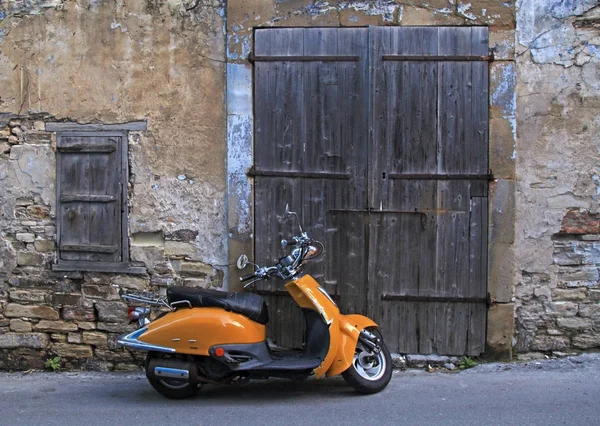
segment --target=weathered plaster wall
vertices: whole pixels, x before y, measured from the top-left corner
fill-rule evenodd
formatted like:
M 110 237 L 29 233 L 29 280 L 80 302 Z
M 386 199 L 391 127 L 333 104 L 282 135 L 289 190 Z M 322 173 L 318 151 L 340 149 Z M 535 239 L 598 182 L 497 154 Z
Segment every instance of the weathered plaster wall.
M 134 360 L 128 351 L 115 350 L 116 335 L 128 328 L 125 309 L 118 296 L 126 289 L 160 289 L 169 284 L 221 286 L 228 261 L 226 230 L 225 18 L 224 3 L 218 0 L 180 1 L 94 1 L 33 0 L 2 2 L 0 15 L 0 368 L 40 367 L 49 355 L 63 355 L 63 365 L 72 366 L 86 364 L 95 368 L 130 368 Z M 131 260 L 144 263 L 150 273 L 140 276 L 91 273 L 54 273 L 49 269 L 55 258 L 55 167 L 55 134 L 45 131 L 46 121 L 121 123 L 145 119 L 147 131 L 129 133 L 129 163 Z
M 241 253 L 252 253 L 253 212 L 252 185 L 244 173 L 252 164 L 252 64 L 247 60 L 253 46 L 252 31 L 256 27 L 406 25 L 489 25 L 490 43 L 495 59 L 490 65 L 490 166 L 496 178 L 490 187 L 489 282 L 489 291 L 493 303 L 488 316 L 488 352 L 492 357 L 511 357 L 514 316 L 513 293 L 515 270 L 514 254 L 516 127 L 516 69 L 514 61 L 515 47 L 515 10 L 513 1 L 481 0 L 466 2 L 452 0 L 412 1 L 379 0 L 371 1 L 339 1 L 335 2 L 300 0 L 265 1 L 251 0 L 229 0 L 227 8 L 227 46 L 228 126 L 229 244 L 230 258 L 234 258 Z M 231 269 L 232 278 L 240 272 Z
M 517 284 L 515 290 L 517 327 L 515 345 L 520 353 L 583 350 L 600 347 L 600 290 L 599 284 L 600 244 L 599 210 L 600 184 L 600 11 L 597 0 L 549 1 L 519 0 L 517 4 L 518 133 L 517 160 Z

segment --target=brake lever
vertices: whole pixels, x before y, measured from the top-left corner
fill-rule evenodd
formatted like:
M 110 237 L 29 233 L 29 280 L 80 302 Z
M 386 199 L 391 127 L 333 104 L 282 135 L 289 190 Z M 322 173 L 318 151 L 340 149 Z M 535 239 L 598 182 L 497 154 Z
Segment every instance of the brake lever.
M 264 277 L 259 277 L 252 280 L 244 285 L 244 289 L 245 289 L 256 282 L 262 280 L 266 278 Z

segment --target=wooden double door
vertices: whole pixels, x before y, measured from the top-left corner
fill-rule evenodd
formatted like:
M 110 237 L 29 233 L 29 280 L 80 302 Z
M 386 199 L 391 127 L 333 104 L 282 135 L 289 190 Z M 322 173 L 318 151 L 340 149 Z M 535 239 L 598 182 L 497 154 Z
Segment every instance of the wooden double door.
M 487 302 L 488 93 L 488 33 L 485 27 L 373 27 L 369 28 L 317 28 L 261 29 L 255 31 L 254 68 L 254 92 L 255 136 L 253 177 L 255 188 L 255 261 L 268 265 L 283 254 L 279 241 L 297 233 L 296 224 L 282 217 L 287 203 L 297 213 L 309 234 L 325 244 L 325 254 L 308 266 L 308 271 L 327 289 L 344 313 L 362 313 L 377 321 L 391 350 L 399 352 L 478 355 L 484 350 Z M 257 290 L 268 299 L 271 318 L 269 333 L 282 346 L 300 346 L 302 337 L 303 318 L 277 279 L 260 284 Z

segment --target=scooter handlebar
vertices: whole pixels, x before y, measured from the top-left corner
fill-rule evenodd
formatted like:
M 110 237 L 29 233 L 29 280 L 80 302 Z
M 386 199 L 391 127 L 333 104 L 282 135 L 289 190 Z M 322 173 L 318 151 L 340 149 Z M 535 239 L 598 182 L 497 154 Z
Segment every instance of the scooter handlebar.
M 253 273 L 251 274 L 250 274 L 240 277 L 240 281 L 242 282 L 250 280 L 256 277 L 256 275 L 257 274 Z
M 281 245 L 285 247 L 286 246 L 292 245 L 296 245 L 298 242 L 297 238 L 295 237 L 288 239 L 282 239 L 281 241 Z

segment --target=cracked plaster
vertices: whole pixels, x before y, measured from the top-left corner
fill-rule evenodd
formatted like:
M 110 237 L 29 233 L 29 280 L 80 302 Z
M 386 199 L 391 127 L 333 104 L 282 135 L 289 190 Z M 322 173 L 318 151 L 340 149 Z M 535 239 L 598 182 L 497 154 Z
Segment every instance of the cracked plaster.
M 559 269 L 555 263 L 556 252 L 577 243 L 578 238 L 565 236 L 557 240 L 563 218 L 571 209 L 579 209 L 583 212 L 597 212 L 600 208 L 598 197 L 598 171 L 600 167 L 600 151 L 597 136 L 600 132 L 600 57 L 598 53 L 600 35 L 597 23 L 600 16 L 600 9 L 596 0 L 543 1 L 521 0 L 517 2 L 517 120 L 518 124 L 516 253 L 517 267 L 516 319 L 518 332 L 516 336 L 517 349 L 524 353 L 535 347 L 535 342 L 548 342 L 542 347 L 551 348 L 554 341 L 570 342 L 558 329 L 559 338 L 546 335 L 548 316 L 544 314 L 554 305 L 567 302 L 555 302 L 555 297 L 570 297 L 567 292 L 549 291 L 562 283 Z M 536 284 L 536 294 L 529 293 L 531 279 L 542 276 L 543 280 Z M 568 286 L 588 287 L 590 283 L 573 279 Z M 579 289 L 576 297 L 586 304 L 586 290 Z M 588 259 L 593 266 L 598 260 Z

